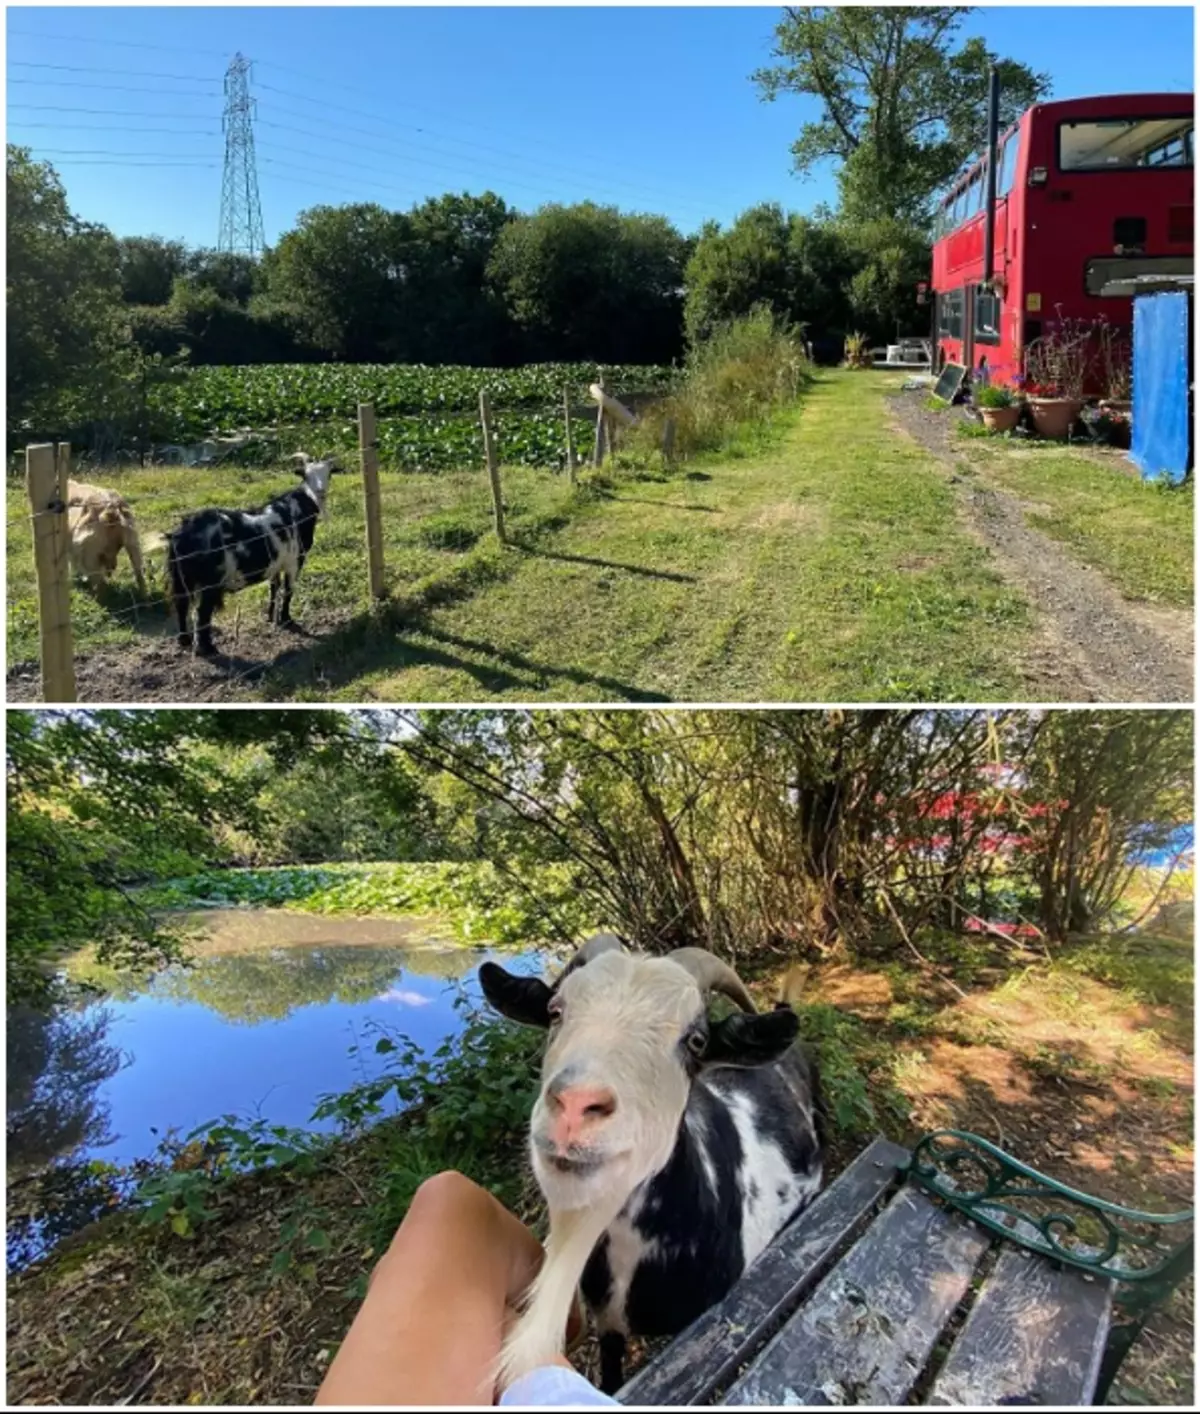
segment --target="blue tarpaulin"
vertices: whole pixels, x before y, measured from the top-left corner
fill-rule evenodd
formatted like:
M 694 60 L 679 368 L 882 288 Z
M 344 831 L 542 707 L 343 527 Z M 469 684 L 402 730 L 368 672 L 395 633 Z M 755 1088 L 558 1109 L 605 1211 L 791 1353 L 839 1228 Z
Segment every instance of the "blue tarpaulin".
M 1134 299 L 1132 444 L 1131 457 L 1145 478 L 1182 481 L 1191 465 L 1190 406 L 1190 296 L 1184 291 L 1141 294 Z

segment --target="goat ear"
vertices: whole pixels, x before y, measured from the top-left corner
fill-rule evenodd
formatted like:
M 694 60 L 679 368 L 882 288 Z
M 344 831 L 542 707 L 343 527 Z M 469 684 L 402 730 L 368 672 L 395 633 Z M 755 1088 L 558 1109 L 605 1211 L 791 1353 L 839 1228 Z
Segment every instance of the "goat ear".
M 768 1064 L 777 1060 L 791 1047 L 798 1034 L 799 1021 L 794 1011 L 781 1009 L 759 1014 L 733 1014 L 710 1023 L 708 1039 L 702 1061 L 704 1065 L 725 1065 L 752 1067 Z
M 548 1003 L 552 994 L 551 988 L 541 979 L 515 976 L 493 962 L 485 962 L 480 966 L 479 977 L 484 995 L 489 1003 L 504 1016 L 521 1024 L 545 1028 L 549 1027 Z

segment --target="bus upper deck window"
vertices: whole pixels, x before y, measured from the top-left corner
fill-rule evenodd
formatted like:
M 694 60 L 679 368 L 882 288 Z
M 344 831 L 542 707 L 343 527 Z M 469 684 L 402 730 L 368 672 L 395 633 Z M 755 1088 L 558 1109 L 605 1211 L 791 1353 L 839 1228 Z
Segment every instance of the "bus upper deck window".
M 1060 123 L 1058 130 L 1059 167 L 1064 171 L 1112 171 L 1154 167 L 1183 168 L 1192 166 L 1192 134 L 1194 120 L 1191 114 L 1158 118 L 1129 118 L 1085 120 Z
M 1019 136 L 1015 131 L 1003 144 L 998 163 L 997 196 L 1005 196 L 1011 191 L 1014 182 Z

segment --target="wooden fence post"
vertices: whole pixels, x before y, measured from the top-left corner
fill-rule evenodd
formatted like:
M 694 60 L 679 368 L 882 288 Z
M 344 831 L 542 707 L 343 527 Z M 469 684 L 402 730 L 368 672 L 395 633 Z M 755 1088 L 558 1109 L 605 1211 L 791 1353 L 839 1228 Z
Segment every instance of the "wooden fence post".
M 358 428 L 363 484 L 366 530 L 369 588 L 370 597 L 374 601 L 384 598 L 384 565 L 380 494 L 378 470 L 378 443 L 374 404 L 360 403 L 358 407 Z
M 606 423 L 604 406 L 600 401 L 597 408 L 597 415 L 593 454 L 593 465 L 598 468 L 602 465 L 605 452 L 605 443 Z M 597 385 L 603 392 L 604 384 L 602 376 L 597 379 Z
M 490 403 L 486 389 L 480 389 L 480 413 L 486 461 L 493 503 L 496 535 L 501 544 L 507 544 L 505 529 L 501 486 L 498 461 L 491 418 Z
M 563 397 L 565 428 L 567 467 L 571 486 L 576 485 L 576 476 L 575 457 L 571 421 L 570 394 L 569 389 L 564 388 Z
M 70 577 L 66 499 L 70 457 L 69 444 L 36 444 L 26 448 L 26 482 L 32 517 L 35 564 L 38 588 L 42 698 L 45 702 L 75 702 L 76 694 L 70 614 Z
M 669 465 L 674 461 L 674 448 L 676 424 L 674 419 L 668 418 L 665 423 L 663 433 L 663 444 L 662 449 L 665 462 Z

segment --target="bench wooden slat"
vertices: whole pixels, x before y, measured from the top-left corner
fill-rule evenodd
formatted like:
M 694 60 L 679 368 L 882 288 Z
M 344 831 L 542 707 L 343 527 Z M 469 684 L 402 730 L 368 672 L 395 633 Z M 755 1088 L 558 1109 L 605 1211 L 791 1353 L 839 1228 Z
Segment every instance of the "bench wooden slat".
M 915 1383 L 946 1323 L 966 1291 L 978 1261 L 990 1243 L 986 1234 L 951 1210 L 939 1208 L 924 1194 L 912 1188 L 902 1190 L 724 1397 L 724 1403 L 757 1405 L 900 1404 Z
M 909 1151 L 881 1137 L 874 1140 L 757 1259 L 726 1298 L 697 1319 L 662 1352 L 623 1386 L 617 1398 L 629 1405 L 699 1404 L 726 1379 L 758 1344 L 773 1321 L 794 1307 L 816 1280 L 829 1258 L 897 1178 L 897 1168 L 908 1161 Z
M 1081 1273 L 1013 1248 L 1005 1248 L 980 1293 L 935 1382 L 929 1403 L 942 1406 L 994 1404 L 1002 1400 L 1019 1404 L 1065 1406 L 1092 1404 L 1109 1330 L 1114 1289 L 1111 1281 L 1086 1279 Z

